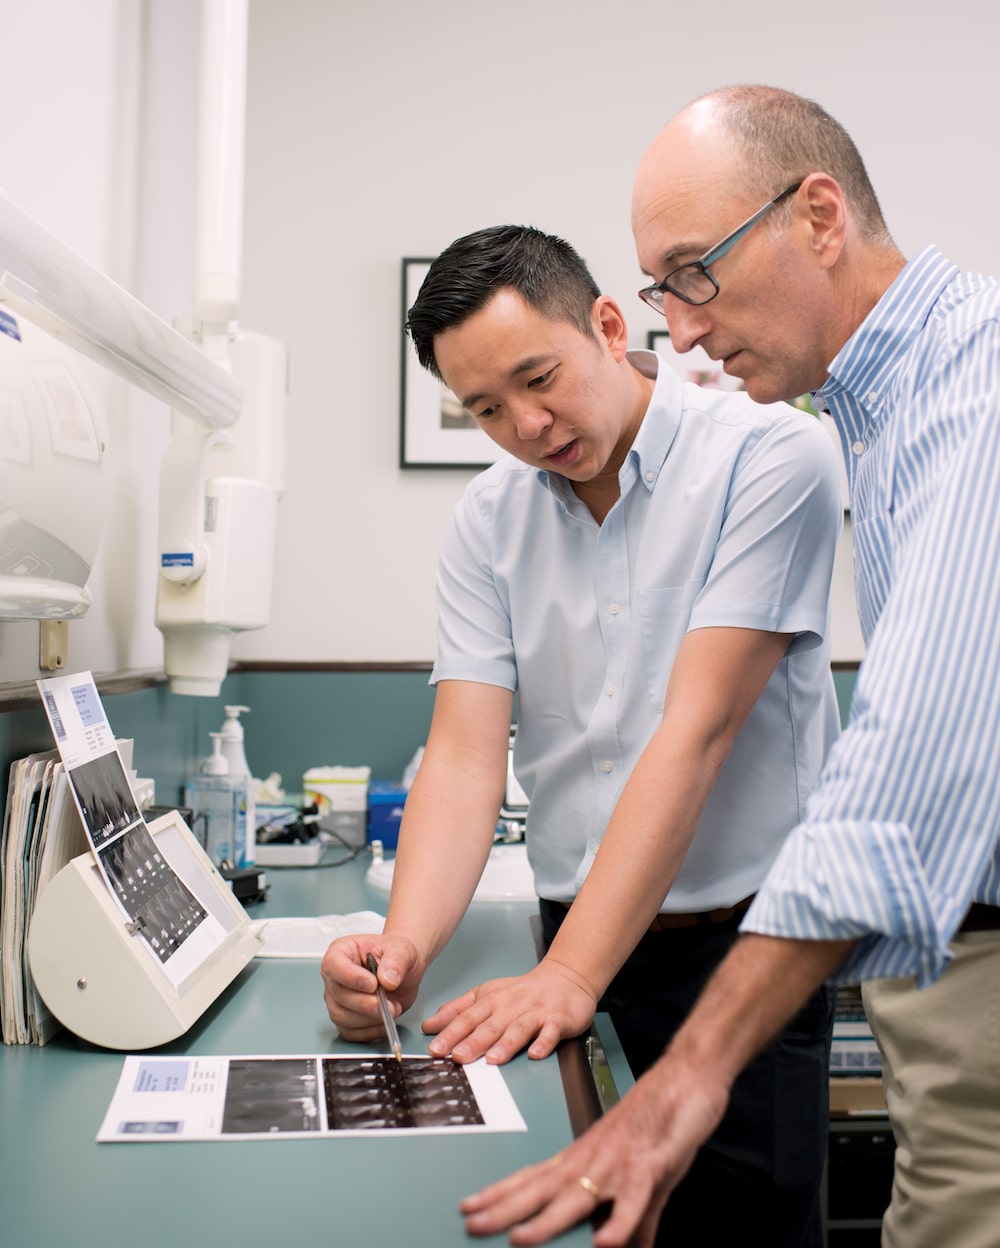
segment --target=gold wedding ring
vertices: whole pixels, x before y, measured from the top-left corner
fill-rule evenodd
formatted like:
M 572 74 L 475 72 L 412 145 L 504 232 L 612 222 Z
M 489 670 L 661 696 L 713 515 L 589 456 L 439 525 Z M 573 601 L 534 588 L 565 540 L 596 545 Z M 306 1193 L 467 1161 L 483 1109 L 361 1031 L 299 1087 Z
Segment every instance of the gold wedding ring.
M 596 1184 L 587 1176 L 580 1176 L 578 1180 L 579 1183 L 595 1201 L 599 1201 L 599 1190 Z

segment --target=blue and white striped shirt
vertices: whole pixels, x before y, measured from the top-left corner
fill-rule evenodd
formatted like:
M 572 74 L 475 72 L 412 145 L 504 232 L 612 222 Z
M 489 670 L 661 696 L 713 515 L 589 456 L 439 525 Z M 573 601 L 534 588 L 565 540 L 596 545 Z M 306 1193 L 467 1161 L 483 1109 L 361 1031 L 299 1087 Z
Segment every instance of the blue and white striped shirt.
M 786 842 L 742 930 L 805 939 L 862 938 L 837 976 L 844 982 L 909 974 L 928 984 L 948 965 L 950 942 L 972 901 L 1000 903 L 1000 279 L 962 273 L 930 246 L 908 264 L 830 366 L 830 379 L 816 397 L 829 410 L 840 431 L 851 487 L 856 593 L 867 653 L 858 676 L 848 728 L 834 747 L 799 825 Z

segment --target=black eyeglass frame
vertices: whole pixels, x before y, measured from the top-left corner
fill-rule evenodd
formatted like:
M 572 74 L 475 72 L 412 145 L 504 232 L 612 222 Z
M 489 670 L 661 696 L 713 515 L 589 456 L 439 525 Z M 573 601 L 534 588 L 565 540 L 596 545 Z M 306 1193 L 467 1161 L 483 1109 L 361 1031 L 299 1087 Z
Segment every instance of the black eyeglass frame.
M 717 296 L 720 288 L 717 280 L 708 270 L 708 265 L 714 263 L 728 253 L 737 242 L 775 206 L 789 196 L 797 192 L 802 184 L 801 179 L 775 196 L 700 257 L 677 267 L 659 282 L 641 289 L 638 293 L 640 299 L 657 312 L 664 313 L 664 294 L 668 293 L 693 306 L 701 306 L 709 302 Z M 704 299 L 696 299 L 675 288 L 673 281 L 679 273 L 692 270 L 708 279 L 714 289 Z

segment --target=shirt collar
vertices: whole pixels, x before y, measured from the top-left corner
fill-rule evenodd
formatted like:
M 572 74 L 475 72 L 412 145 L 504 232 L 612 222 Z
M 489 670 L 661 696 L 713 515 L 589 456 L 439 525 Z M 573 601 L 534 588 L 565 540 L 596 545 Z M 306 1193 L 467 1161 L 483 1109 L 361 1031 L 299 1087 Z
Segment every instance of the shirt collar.
M 619 473 L 619 483 L 623 496 L 636 478 L 651 492 L 679 427 L 684 398 L 684 388 L 680 378 L 652 351 L 640 350 L 627 352 L 627 360 L 640 374 L 655 381 L 654 391 L 640 427 Z M 571 491 L 570 483 L 561 475 L 538 469 L 538 480 L 565 504 Z
M 651 493 L 677 433 L 684 404 L 684 382 L 652 351 L 629 351 L 626 359 L 640 374 L 655 381 L 654 389 L 643 421 L 620 473 L 622 492 L 627 488 L 626 473 L 633 473 Z

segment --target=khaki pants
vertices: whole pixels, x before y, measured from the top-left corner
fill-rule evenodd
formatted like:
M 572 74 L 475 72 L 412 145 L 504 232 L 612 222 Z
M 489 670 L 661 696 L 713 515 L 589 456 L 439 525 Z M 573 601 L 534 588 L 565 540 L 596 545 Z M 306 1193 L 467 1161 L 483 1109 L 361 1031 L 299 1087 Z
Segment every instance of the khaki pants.
M 941 977 L 926 989 L 917 989 L 912 979 L 881 979 L 863 985 L 865 1010 L 882 1054 L 885 1098 L 897 1144 L 891 1205 L 883 1220 L 882 1248 L 998 1248 L 1000 1244 L 1000 931 L 961 933 L 953 942 L 954 959 Z

